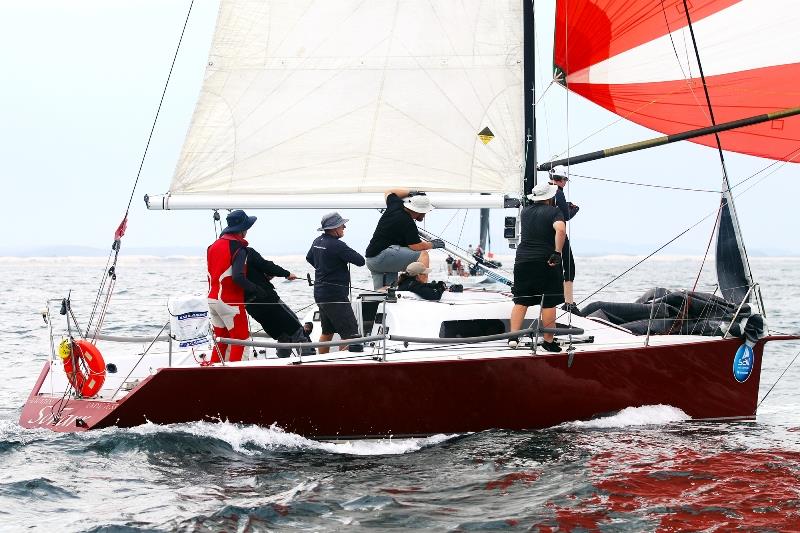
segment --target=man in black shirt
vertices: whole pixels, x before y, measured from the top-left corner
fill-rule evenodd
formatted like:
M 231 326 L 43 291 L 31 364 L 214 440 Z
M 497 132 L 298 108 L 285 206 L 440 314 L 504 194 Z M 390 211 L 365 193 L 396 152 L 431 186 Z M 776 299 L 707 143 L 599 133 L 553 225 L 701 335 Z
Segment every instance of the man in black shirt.
M 575 263 L 570 244 L 569 237 L 567 236 L 562 250 L 563 256 L 564 294 L 565 303 L 562 308 L 576 315 L 581 316 L 580 311 L 574 301 L 573 288 L 575 276 Z M 559 187 L 555 197 L 555 205 L 562 213 L 565 222 L 569 221 L 577 214 L 579 207 L 572 203 L 567 201 L 563 189 L 569 180 L 567 176 L 553 174 L 550 182 Z
M 365 252 L 367 266 L 372 273 L 374 288 L 379 289 L 390 285 L 397 280 L 397 273 L 403 271 L 411 263 L 417 261 L 428 267 L 430 263 L 427 249 L 444 248 L 444 242 L 439 239 L 435 239 L 429 242 L 424 242 L 420 239 L 415 221 L 422 221 L 426 213 L 433 210 L 430 200 L 422 193 L 405 189 L 393 189 L 385 192 L 386 208 L 379 220 L 372 238 Z
M 358 337 L 358 325 L 349 298 L 350 279 L 349 264 L 360 266 L 365 264 L 365 259 L 341 240 L 348 220 L 333 212 L 322 217 L 321 226 L 318 230 L 324 233 L 314 240 L 305 258 L 315 269 L 314 298 L 319 307 L 322 330 L 319 342 L 327 342 L 331 340 L 337 332 L 343 340 Z M 339 350 L 363 351 L 363 346 L 359 345 L 342 346 Z M 320 347 L 319 354 L 327 354 L 330 348 Z
M 563 288 L 563 273 L 561 265 L 561 256 L 566 232 L 563 214 L 555 205 L 554 198 L 558 189 L 556 185 L 542 183 L 533 188 L 532 193 L 527 197 L 535 202 L 522 210 L 521 241 L 517 248 L 514 270 L 514 283 L 513 287 L 514 301 L 510 322 L 510 331 L 517 331 L 521 329 L 529 306 L 541 304 L 540 323 L 543 327 L 554 327 L 556 316 L 555 307 L 564 301 Z M 561 351 L 552 334 L 543 334 L 542 348 L 551 352 Z M 518 341 L 510 338 L 509 346 L 516 347 Z
M 257 251 L 250 247 L 241 247 L 235 254 L 232 264 L 232 276 L 234 281 L 244 289 L 246 308 L 248 314 L 261 325 L 264 331 L 279 342 L 307 342 L 308 338 L 304 333 L 302 325 L 296 315 L 280 298 L 271 282 L 272 278 L 276 276 L 292 280 L 298 279 L 296 275 L 268 260 L 263 258 Z M 278 357 L 288 357 L 291 351 L 287 349 L 278 349 Z M 303 356 L 315 353 L 312 347 L 303 350 Z

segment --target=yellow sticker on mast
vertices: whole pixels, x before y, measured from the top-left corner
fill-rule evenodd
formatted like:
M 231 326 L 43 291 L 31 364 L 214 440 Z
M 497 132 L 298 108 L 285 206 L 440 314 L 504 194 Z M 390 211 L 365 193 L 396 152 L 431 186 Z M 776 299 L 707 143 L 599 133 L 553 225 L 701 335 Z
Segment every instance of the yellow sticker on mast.
M 485 146 L 495 137 L 491 130 L 487 127 L 486 127 L 478 133 L 478 136 Z

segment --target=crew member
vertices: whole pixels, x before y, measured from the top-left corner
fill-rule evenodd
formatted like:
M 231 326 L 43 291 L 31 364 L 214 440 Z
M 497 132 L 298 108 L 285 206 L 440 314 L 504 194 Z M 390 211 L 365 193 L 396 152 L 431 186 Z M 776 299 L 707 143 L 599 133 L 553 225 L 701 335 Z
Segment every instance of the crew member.
M 412 262 L 406 267 L 405 271 L 400 274 L 396 284 L 397 289 L 403 291 L 410 291 L 427 300 L 440 300 L 444 292 L 447 291 L 447 286 L 443 281 L 433 282 L 428 281 L 428 274 L 432 270 L 420 262 Z
M 563 254 L 564 296 L 565 302 L 562 308 L 577 316 L 582 316 L 580 311 L 574 301 L 573 288 L 575 276 L 575 263 L 570 244 L 569 237 L 567 236 L 564 243 Z M 567 201 L 563 190 L 569 179 L 567 176 L 555 174 L 551 178 L 551 182 L 559 187 L 555 197 L 555 204 L 561 211 L 565 222 L 569 221 L 576 215 L 579 210 L 579 206 Z
M 319 309 L 322 330 L 319 342 L 330 342 L 336 332 L 343 339 L 357 338 L 359 335 L 357 322 L 349 298 L 350 279 L 349 264 L 360 266 L 365 265 L 365 259 L 342 240 L 348 219 L 343 219 L 339 213 L 333 212 L 323 216 L 318 231 L 324 232 L 314 240 L 305 258 L 315 269 L 314 297 Z M 363 351 L 363 345 L 355 344 L 340 346 L 340 351 Z M 329 353 L 329 347 L 319 347 L 319 354 Z
M 404 271 L 409 264 L 416 261 L 423 263 L 427 268 L 430 264 L 427 250 L 444 247 L 444 243 L 440 238 L 424 243 L 420 238 L 415 221 L 422 221 L 427 213 L 433 210 L 430 200 L 422 193 L 405 189 L 393 189 L 385 192 L 386 209 L 379 220 L 371 240 L 366 250 L 366 264 L 372 275 L 374 288 L 379 289 L 390 285 L 396 281 L 398 272 Z
M 248 322 L 245 307 L 244 289 L 232 279 L 232 266 L 235 255 L 245 249 L 248 244 L 245 238 L 247 231 L 255 222 L 258 217 L 246 215 L 243 210 L 234 210 L 226 216 L 227 227 L 223 229 L 218 239 L 207 248 L 207 263 L 209 287 L 208 300 L 211 321 L 215 336 L 219 337 L 245 340 L 249 338 Z M 244 350 L 244 346 L 230 345 L 217 343 L 211 357 L 210 362 L 229 361 L 240 361 Z
M 244 289 L 246 308 L 249 315 L 258 322 L 266 333 L 279 342 L 310 342 L 296 314 L 280 299 L 271 281 L 275 277 L 283 277 L 290 281 L 298 279 L 296 275 L 264 258 L 254 248 L 248 247 L 237 253 L 232 266 L 232 276 L 234 281 Z M 289 357 L 292 349 L 280 348 L 276 352 L 279 357 Z M 304 348 L 301 355 L 312 355 L 316 353 L 313 348 Z
M 561 263 L 562 253 L 566 232 L 563 214 L 555 205 L 554 198 L 558 189 L 556 185 L 545 183 L 533 187 L 532 194 L 527 196 L 534 203 L 523 208 L 521 215 L 521 239 L 516 252 L 514 271 L 513 297 L 514 302 L 510 322 L 511 331 L 521 330 L 529 306 L 541 304 L 540 323 L 545 328 L 554 327 L 556 315 L 555 306 L 564 302 L 563 285 L 563 273 Z M 544 350 L 551 352 L 560 352 L 561 348 L 554 340 L 553 334 L 545 333 L 541 345 Z M 509 346 L 516 347 L 519 339 L 509 339 Z

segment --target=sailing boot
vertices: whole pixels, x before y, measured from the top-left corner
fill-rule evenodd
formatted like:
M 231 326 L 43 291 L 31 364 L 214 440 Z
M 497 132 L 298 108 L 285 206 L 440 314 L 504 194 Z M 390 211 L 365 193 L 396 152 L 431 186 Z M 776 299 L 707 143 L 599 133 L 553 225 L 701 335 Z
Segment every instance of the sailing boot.
M 548 352 L 557 353 L 562 351 L 562 349 L 558 343 L 554 341 L 543 341 L 539 344 L 544 350 Z
M 301 326 L 291 337 L 291 342 L 302 343 L 310 342 L 310 340 L 304 329 Z M 316 348 L 311 347 L 302 347 L 300 353 L 302 356 L 315 355 L 317 354 Z

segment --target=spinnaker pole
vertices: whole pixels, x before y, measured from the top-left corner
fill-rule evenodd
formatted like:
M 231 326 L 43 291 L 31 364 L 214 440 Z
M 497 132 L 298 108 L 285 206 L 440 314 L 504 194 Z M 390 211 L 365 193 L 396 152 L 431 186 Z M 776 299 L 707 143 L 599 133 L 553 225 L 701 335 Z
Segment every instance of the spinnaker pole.
M 558 166 L 578 164 L 650 148 L 739 128 L 779 119 L 800 115 L 800 107 L 795 107 L 741 119 L 675 134 L 662 136 L 589 153 L 551 161 L 540 164 L 537 169 L 543 171 L 548 171 Z

